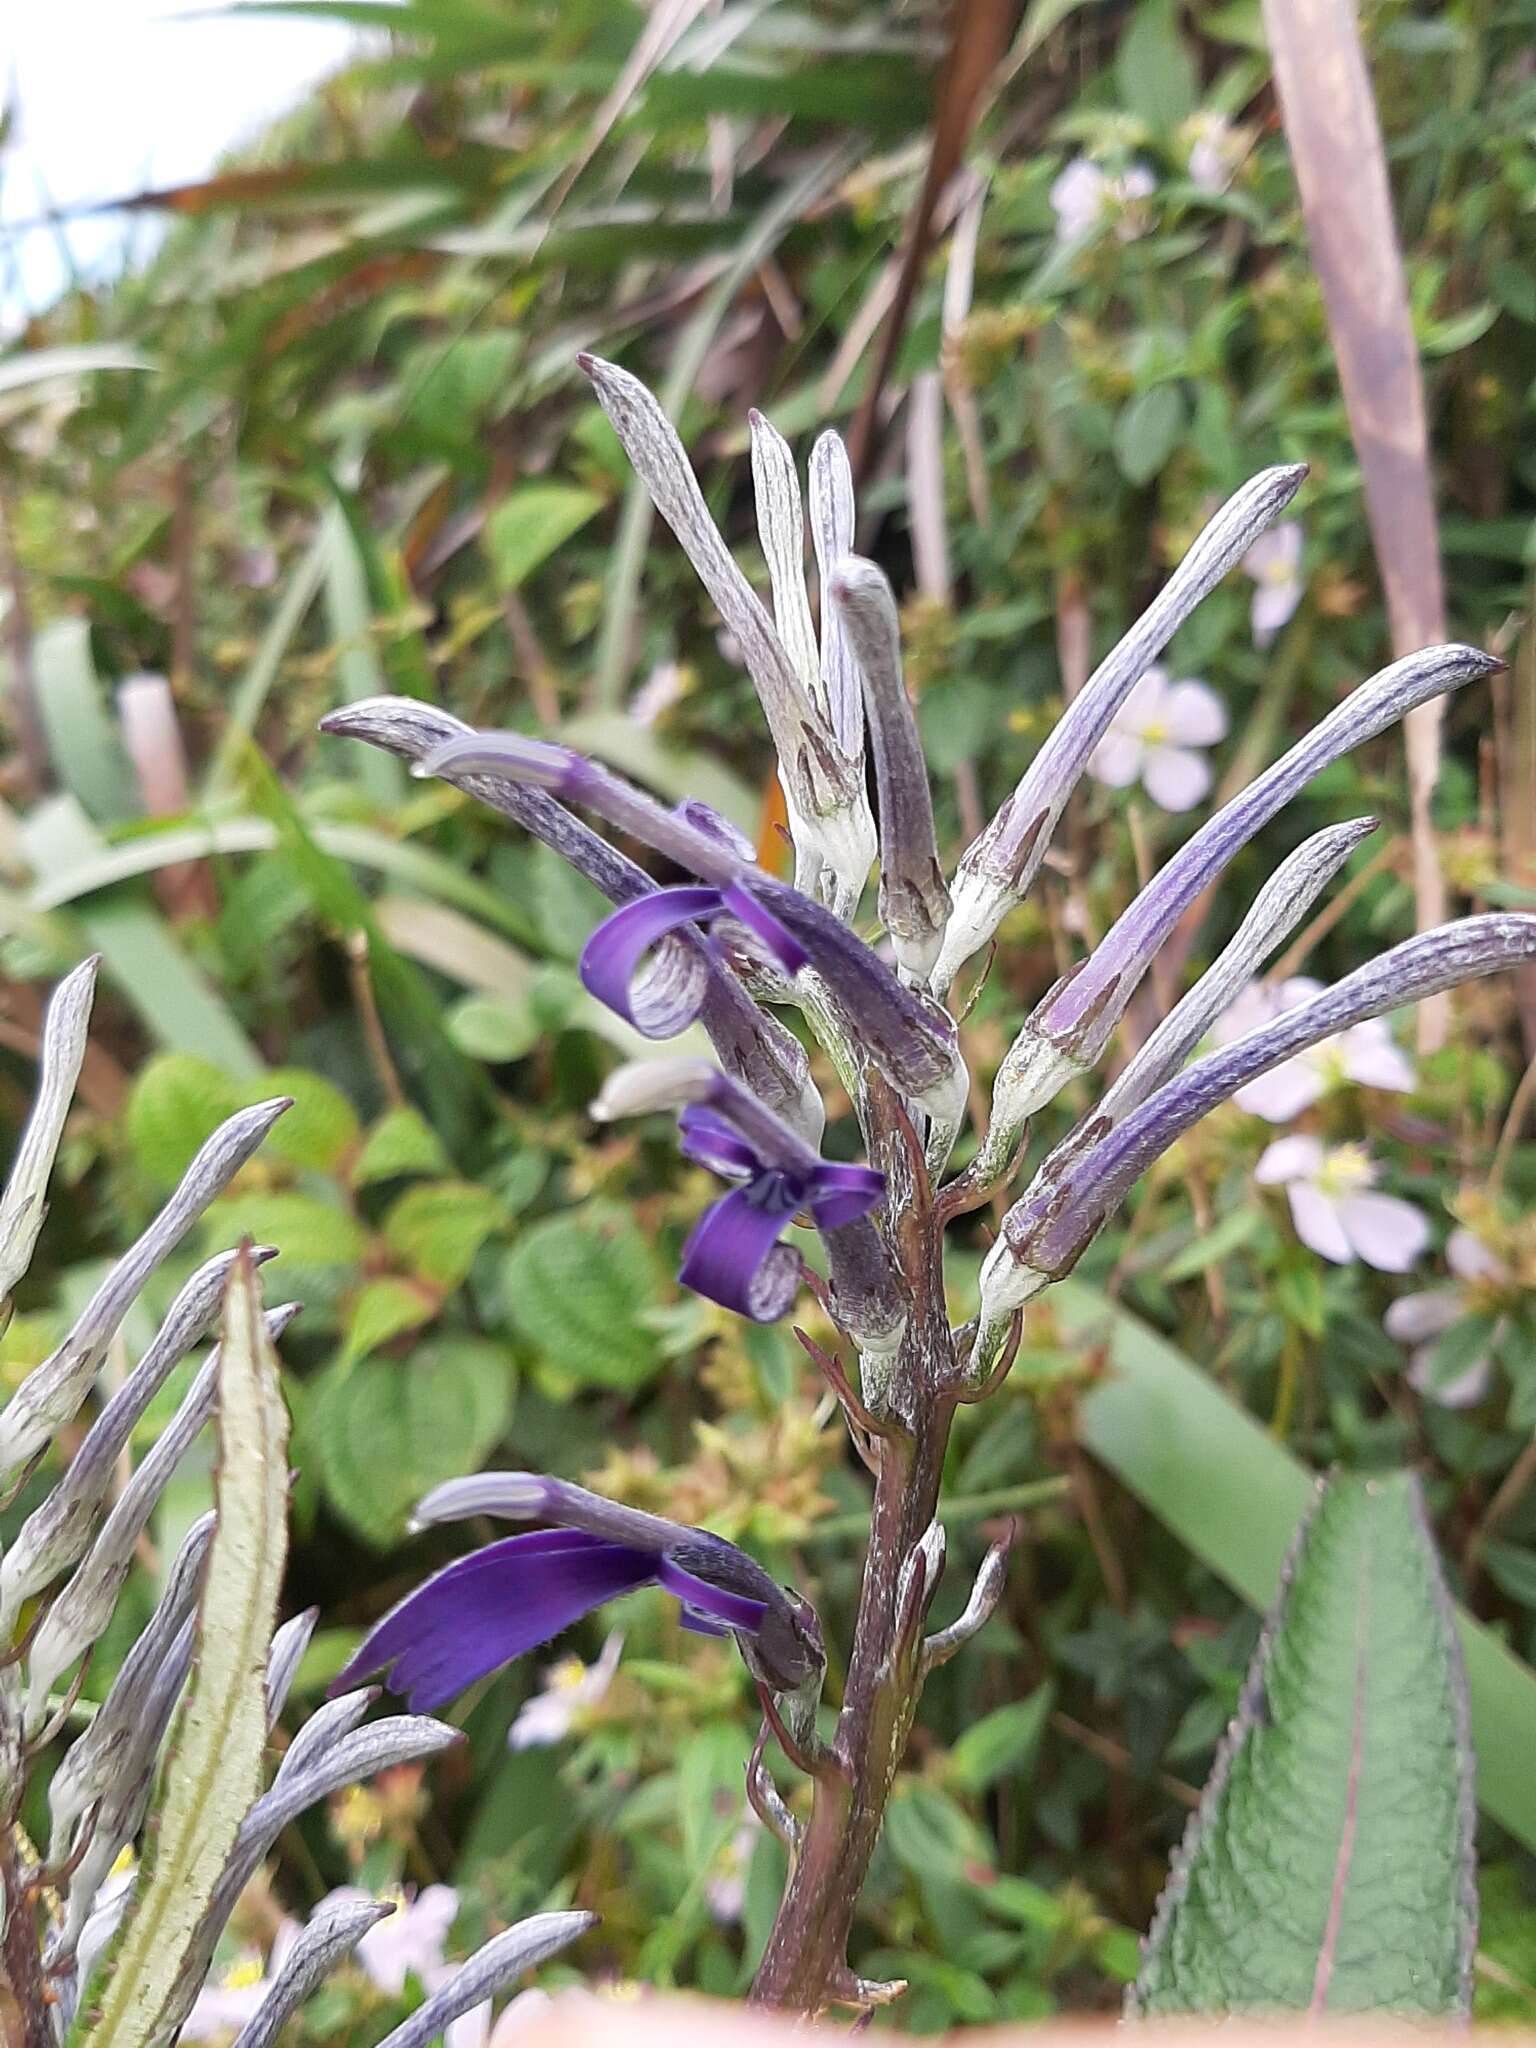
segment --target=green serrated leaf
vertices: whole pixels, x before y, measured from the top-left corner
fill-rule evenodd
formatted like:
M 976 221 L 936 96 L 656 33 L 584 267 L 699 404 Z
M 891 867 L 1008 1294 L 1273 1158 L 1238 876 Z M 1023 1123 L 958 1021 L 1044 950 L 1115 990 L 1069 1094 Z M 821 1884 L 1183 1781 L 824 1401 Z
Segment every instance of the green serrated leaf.
M 487 517 L 484 538 L 499 589 L 517 590 L 557 549 L 602 509 L 604 500 L 593 491 L 557 482 L 523 484 L 500 502 Z
M 201 1144 L 245 1099 L 230 1076 L 214 1062 L 186 1052 L 165 1052 L 152 1057 L 136 1080 L 127 1106 L 126 1127 L 129 1140 L 141 1169 L 160 1186 L 174 1187 Z M 283 1092 L 274 1087 L 263 1094 Z
M 393 1178 L 446 1172 L 450 1163 L 439 1139 L 416 1110 L 404 1107 L 392 1110 L 382 1117 L 368 1134 L 350 1175 L 353 1186 L 362 1186 Z
M 509 1253 L 504 1269 L 504 1297 L 510 1322 L 563 1389 L 598 1386 L 630 1391 L 646 1384 L 660 1368 L 664 1357 L 655 1336 L 640 1319 L 654 1305 L 657 1273 L 650 1246 L 635 1222 L 624 1211 L 594 1204 L 581 1210 L 547 1218 L 531 1227 Z
M 368 1543 L 381 1548 L 399 1540 L 414 1503 L 435 1484 L 474 1469 L 506 1430 L 515 1394 L 514 1368 L 506 1350 L 482 1339 L 456 1338 L 425 1345 L 408 1360 L 374 1358 L 332 1369 L 322 1382 L 310 1418 L 327 1498 Z
M 105 1978 L 101 2002 L 78 2032 L 78 2048 L 143 2048 L 153 2038 L 184 1957 L 245 1814 L 258 1792 L 266 1737 L 266 1664 L 287 1550 L 287 1416 L 282 1397 L 277 1356 L 266 1329 L 255 1270 L 243 1259 L 232 1274 L 225 1304 L 219 1372 L 219 1461 L 215 1485 L 217 1527 L 210 1547 L 198 1620 L 199 1647 L 190 1692 L 177 1728 L 160 1813 L 150 1832 L 146 1868 Z
M 244 1234 L 256 1241 L 274 1244 L 282 1249 L 290 1267 L 354 1265 L 361 1259 L 368 1245 L 368 1234 L 356 1220 L 340 1208 L 301 1193 L 257 1191 L 224 1199 L 208 1210 L 209 1226 L 222 1243 Z
M 468 1181 L 441 1181 L 417 1185 L 398 1197 L 382 1225 L 385 1238 L 396 1258 L 433 1286 L 446 1290 L 459 1286 L 485 1239 L 507 1220 L 495 1196 L 482 1186 Z
M 1154 1919 L 1130 2009 L 1145 2016 L 1250 2012 L 1379 2012 L 1439 2018 L 1468 2013 L 1476 1933 L 1471 1755 L 1465 1674 L 1451 1610 L 1414 1478 L 1399 1475 L 1337 1475 L 1323 1486 L 1284 1574 L 1280 1602 L 1255 1655 L 1239 1708 Z
M 292 1097 L 292 1106 L 272 1135 L 268 1150 L 298 1167 L 332 1172 L 359 1137 L 359 1120 L 350 1101 L 336 1086 L 306 1068 L 280 1068 L 263 1077 L 261 1096 L 246 1092 L 252 1101 L 281 1093 Z

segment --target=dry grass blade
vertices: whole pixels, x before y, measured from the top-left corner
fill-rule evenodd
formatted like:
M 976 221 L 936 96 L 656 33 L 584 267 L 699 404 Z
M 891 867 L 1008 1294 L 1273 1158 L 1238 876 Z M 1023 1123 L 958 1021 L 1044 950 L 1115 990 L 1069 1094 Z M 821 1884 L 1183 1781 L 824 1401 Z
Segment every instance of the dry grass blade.
M 1444 594 L 1430 473 L 1423 391 L 1382 139 L 1353 0 L 1264 0 L 1264 16 L 1283 116 L 1324 301 L 1350 427 L 1363 470 L 1368 516 L 1388 608 L 1394 652 L 1400 655 L 1446 638 Z M 1420 931 L 1444 921 L 1446 905 L 1430 812 L 1440 761 L 1441 705 L 1432 701 L 1410 714 L 1405 727 L 1411 813 L 1416 915 Z M 1430 1051 L 1444 1041 L 1449 998 L 1441 997 L 1420 1012 L 1420 1047 Z

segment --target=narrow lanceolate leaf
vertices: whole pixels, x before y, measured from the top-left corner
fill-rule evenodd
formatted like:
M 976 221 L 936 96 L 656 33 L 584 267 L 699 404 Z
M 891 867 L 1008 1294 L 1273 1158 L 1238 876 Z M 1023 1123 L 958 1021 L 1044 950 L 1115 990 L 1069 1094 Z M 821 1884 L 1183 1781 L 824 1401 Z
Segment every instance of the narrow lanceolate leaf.
M 1452 1614 L 1415 1480 L 1399 1474 L 1337 1476 L 1326 1484 L 1291 1556 L 1276 1613 L 1264 1633 L 1234 1719 L 1152 1925 L 1128 2010 L 1146 2016 L 1248 2012 L 1383 2012 L 1439 2019 L 1468 2014 L 1476 1938 L 1473 1779 L 1465 1676 Z
M 266 1735 L 266 1667 L 286 1551 L 287 1425 L 276 1356 L 265 1323 L 253 1264 L 246 1256 L 236 1267 L 227 1294 L 219 1364 L 219 1461 L 214 1497 L 218 1522 L 210 1548 L 199 1618 L 197 1670 L 166 1775 L 166 1793 L 149 1854 L 146 1880 L 130 1913 L 98 2007 L 82 2033 L 80 2048 L 141 2048 L 153 2039 L 189 1944 L 257 1790 Z
M 89 1023 L 99 961 L 93 957 L 74 970 L 58 987 L 48 1005 L 41 1050 L 36 1098 L 0 1202 L 0 1304 L 27 1270 L 46 1211 L 46 1189 L 86 1049 Z

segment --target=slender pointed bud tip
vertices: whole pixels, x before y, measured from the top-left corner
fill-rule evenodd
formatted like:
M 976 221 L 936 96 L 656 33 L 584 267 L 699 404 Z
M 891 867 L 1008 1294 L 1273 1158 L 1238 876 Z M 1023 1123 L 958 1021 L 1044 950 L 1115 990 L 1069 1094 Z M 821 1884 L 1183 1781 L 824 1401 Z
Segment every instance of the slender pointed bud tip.
M 594 1120 L 603 1122 L 706 1101 L 715 1092 L 719 1079 L 718 1071 L 706 1060 L 691 1057 L 629 1062 L 610 1075 L 589 1108 Z
M 599 365 L 600 359 L 590 352 L 582 351 L 577 353 L 575 360 L 578 368 L 589 378 L 594 376 Z

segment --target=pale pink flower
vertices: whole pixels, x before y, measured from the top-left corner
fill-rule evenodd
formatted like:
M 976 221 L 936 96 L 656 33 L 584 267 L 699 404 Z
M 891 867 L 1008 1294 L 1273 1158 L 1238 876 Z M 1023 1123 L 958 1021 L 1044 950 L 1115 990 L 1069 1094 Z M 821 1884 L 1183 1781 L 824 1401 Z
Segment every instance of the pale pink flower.
M 1122 789 L 1139 780 L 1153 801 L 1172 813 L 1189 810 L 1203 799 L 1212 784 L 1211 770 L 1201 750 L 1217 744 L 1227 732 L 1227 714 L 1219 697 L 1202 681 L 1191 679 L 1171 681 L 1161 666 L 1149 668 L 1130 692 L 1088 761 L 1088 772 L 1105 785 Z
M 741 1919 L 745 1906 L 748 1879 L 752 1858 L 761 1829 L 756 1816 L 748 1812 L 721 1850 L 705 1887 L 705 1897 L 713 1918 L 722 1925 L 734 1924 Z
M 1369 1019 L 1308 1049 L 1237 1090 L 1232 1100 L 1243 1110 L 1276 1124 L 1289 1122 L 1331 1090 L 1348 1083 L 1399 1092 L 1411 1092 L 1415 1084 L 1414 1066 L 1393 1040 L 1386 1018 Z M 1323 984 L 1309 976 L 1296 976 L 1272 987 L 1256 982 L 1245 988 L 1218 1020 L 1213 1033 L 1218 1043 L 1229 1043 L 1322 991 Z
M 1336 1264 L 1349 1264 L 1359 1259 L 1381 1271 L 1406 1272 L 1429 1243 L 1428 1220 L 1408 1202 L 1374 1191 L 1376 1168 L 1361 1145 L 1348 1144 L 1327 1148 L 1313 1135 L 1295 1134 L 1273 1141 L 1260 1158 L 1254 1173 L 1259 1184 L 1284 1186 L 1298 1237 L 1311 1249 Z
M 1118 175 L 1110 175 L 1088 157 L 1078 156 L 1065 167 L 1052 184 L 1049 196 L 1057 221 L 1057 239 L 1063 243 L 1076 240 L 1107 220 L 1113 219 L 1117 236 L 1127 241 L 1137 238 L 1146 225 L 1144 212 L 1139 204 L 1156 190 L 1156 179 L 1146 166 L 1134 163 Z
M 1201 110 L 1184 123 L 1181 134 L 1188 146 L 1187 167 L 1190 182 L 1207 193 L 1218 194 L 1228 189 L 1245 152 L 1245 138 L 1223 115 L 1211 110 Z
M 1390 1305 L 1383 1322 L 1388 1335 L 1397 1342 L 1412 1347 L 1407 1377 L 1417 1391 L 1444 1407 L 1459 1409 L 1477 1405 L 1487 1392 L 1492 1372 L 1492 1355 L 1505 1326 L 1501 1319 L 1490 1331 L 1486 1347 L 1450 1381 L 1439 1385 L 1433 1375 L 1434 1356 L 1440 1339 L 1456 1323 L 1477 1309 L 1470 1296 L 1476 1289 L 1510 1284 L 1511 1275 L 1504 1261 L 1469 1230 L 1458 1227 L 1446 1242 L 1446 1262 L 1454 1279 L 1460 1283 L 1406 1295 Z
M 1269 644 L 1298 608 L 1306 586 L 1300 570 L 1304 534 L 1298 521 L 1288 520 L 1275 525 L 1257 539 L 1242 561 L 1242 569 L 1257 585 L 1251 605 L 1251 633 L 1256 646 L 1263 647 Z
M 276 1932 L 269 1958 L 264 1961 L 260 1949 L 253 1946 L 243 1950 L 199 1991 L 178 2037 L 184 2042 L 228 2042 L 257 2014 L 301 1929 L 297 1921 L 285 1919 Z
M 395 1912 L 365 1932 L 356 1949 L 356 1959 L 368 1978 L 389 1997 L 398 1996 L 412 1976 L 430 1993 L 444 1986 L 458 1967 L 446 1959 L 447 1938 L 459 1910 L 459 1896 L 453 1888 L 439 1884 L 426 1887 L 418 1893 L 395 1895 Z M 450 2024 L 445 2037 L 446 2048 L 486 2048 L 490 2027 L 491 2006 L 488 2000 Z M 329 1894 L 324 1904 L 366 1903 L 373 1895 L 356 1888 L 344 1887 Z
M 607 1693 L 617 1670 L 625 1638 L 617 1631 L 609 1635 L 595 1664 L 588 1666 L 575 1656 L 559 1660 L 543 1673 L 543 1689 L 521 1707 L 508 1734 L 508 1746 L 515 1750 L 552 1744 L 563 1740 Z

